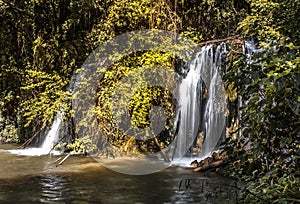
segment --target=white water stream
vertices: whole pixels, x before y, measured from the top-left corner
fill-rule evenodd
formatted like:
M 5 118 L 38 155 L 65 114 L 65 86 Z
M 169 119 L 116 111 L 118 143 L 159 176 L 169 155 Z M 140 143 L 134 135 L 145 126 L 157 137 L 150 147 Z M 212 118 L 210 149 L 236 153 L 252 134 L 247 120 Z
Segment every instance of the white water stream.
M 173 153 L 172 158 L 174 165 L 184 165 L 190 164 L 191 160 L 202 158 L 210 155 L 213 150 L 217 149 L 220 142 L 224 138 L 225 132 L 225 123 L 226 119 L 225 115 L 226 107 L 225 92 L 222 80 L 220 75 L 222 70 L 222 56 L 227 53 L 226 44 L 222 43 L 215 49 L 212 44 L 204 46 L 196 55 L 193 60 L 189 63 L 186 75 L 182 80 L 179 86 L 179 97 L 177 118 L 176 125 L 178 129 L 176 139 L 176 146 Z M 200 132 L 203 132 L 204 138 L 200 154 L 192 156 L 191 149 Z
M 27 156 L 37 156 L 46 155 L 50 153 L 55 154 L 60 154 L 60 152 L 56 151 L 52 151 L 53 146 L 55 145 L 59 138 L 59 133 L 60 127 L 62 123 L 62 119 L 56 116 L 53 122 L 49 131 L 45 137 L 45 139 L 41 146 L 39 147 L 29 148 L 21 149 L 5 150 L 8 152 L 14 154 L 22 155 Z

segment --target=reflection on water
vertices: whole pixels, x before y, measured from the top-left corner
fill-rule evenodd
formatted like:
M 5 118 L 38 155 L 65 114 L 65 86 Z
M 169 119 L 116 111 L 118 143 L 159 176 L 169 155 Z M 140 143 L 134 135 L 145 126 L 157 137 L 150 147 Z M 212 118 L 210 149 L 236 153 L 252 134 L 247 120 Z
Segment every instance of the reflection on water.
M 70 189 L 65 186 L 65 179 L 64 179 L 60 176 L 50 174 L 49 175 L 45 175 L 45 176 L 40 178 L 39 183 L 41 187 L 41 197 L 40 199 L 41 203 L 56 203 L 59 201 L 63 201 L 64 194 L 66 194 L 66 192 L 70 190 Z
M 213 174 L 196 173 L 189 170 L 177 167 L 172 167 L 160 172 L 148 175 L 133 176 L 121 174 L 111 171 L 101 166 L 90 158 L 79 156 L 75 157 L 71 157 L 61 166 L 56 167 L 53 162 L 57 157 L 50 158 L 45 156 L 33 157 L 18 156 L 0 152 L 0 203 L 68 203 L 72 204 L 81 203 L 183 203 L 236 203 L 237 192 L 234 181 L 223 178 Z

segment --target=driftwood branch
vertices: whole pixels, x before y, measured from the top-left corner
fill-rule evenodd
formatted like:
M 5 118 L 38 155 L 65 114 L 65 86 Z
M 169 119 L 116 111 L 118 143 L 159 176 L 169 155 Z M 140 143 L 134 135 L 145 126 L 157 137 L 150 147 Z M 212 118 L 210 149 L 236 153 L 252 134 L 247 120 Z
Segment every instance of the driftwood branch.
M 57 163 L 58 161 L 62 159 L 62 157 L 60 157 L 53 162 L 53 163 Z
M 51 149 L 48 154 L 50 154 L 61 141 L 65 138 L 67 137 L 65 136 L 69 136 L 67 134 L 64 136 L 56 143 L 55 144 Z
M 156 145 L 159 149 L 160 151 L 160 153 L 163 157 L 166 162 L 170 162 L 170 160 L 166 154 L 162 149 L 159 143 L 157 138 L 154 136 L 154 138 L 153 138 Z
M 28 146 L 32 141 L 34 139 L 38 136 L 39 132 L 39 131 L 35 133 L 32 137 L 27 140 L 21 145 L 16 149 L 22 149 Z
M 71 153 L 67 154 L 56 166 L 56 167 L 63 164 L 64 161 L 69 157 L 70 157 Z M 61 159 L 59 158 L 57 161 L 58 161 Z
M 233 35 L 235 36 L 230 36 L 222 39 L 218 39 L 210 40 L 202 42 L 199 43 L 200 46 L 210 43 L 224 42 L 225 41 L 231 40 L 235 40 L 240 38 L 240 35 Z M 242 44 L 243 42 L 242 41 L 238 42 L 238 43 Z

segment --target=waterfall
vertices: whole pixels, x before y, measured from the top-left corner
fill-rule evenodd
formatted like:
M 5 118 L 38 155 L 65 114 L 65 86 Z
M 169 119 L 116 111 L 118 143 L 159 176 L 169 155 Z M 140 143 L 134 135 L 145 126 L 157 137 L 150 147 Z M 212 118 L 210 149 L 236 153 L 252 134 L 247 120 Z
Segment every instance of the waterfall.
M 58 141 L 59 137 L 60 128 L 62 123 L 62 119 L 57 115 L 54 120 L 52 124 L 50 129 L 46 135 L 44 141 L 41 146 L 42 147 L 35 148 L 17 149 L 11 150 L 7 150 L 7 152 L 14 154 L 28 156 L 37 156 L 46 155 L 50 153 L 50 151 L 54 154 L 59 154 L 59 152 L 55 151 L 51 151 L 56 142 Z M 63 114 L 62 112 L 61 116 Z
M 172 158 L 175 162 L 191 154 L 191 148 L 201 133 L 204 135 L 201 151 L 195 157 L 203 157 L 207 156 L 218 147 L 218 145 L 225 135 L 225 114 L 226 106 L 224 86 L 220 75 L 222 70 L 222 58 L 227 52 L 225 43 L 222 43 L 216 48 L 211 44 L 204 46 L 187 65 L 187 69 L 183 70 L 184 74 L 179 85 L 178 98 L 178 108 L 176 120 L 177 133 L 176 138 L 176 142 L 173 153 Z

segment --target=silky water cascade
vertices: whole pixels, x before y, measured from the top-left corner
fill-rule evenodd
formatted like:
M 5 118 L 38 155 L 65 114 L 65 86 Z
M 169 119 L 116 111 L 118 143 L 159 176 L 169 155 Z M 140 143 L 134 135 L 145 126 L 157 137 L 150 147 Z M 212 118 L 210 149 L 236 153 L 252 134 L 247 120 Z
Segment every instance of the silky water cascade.
M 179 82 L 177 112 L 175 121 L 176 137 L 175 146 L 171 156 L 174 164 L 187 166 L 194 159 L 204 158 L 210 155 L 214 150 L 218 149 L 219 144 L 225 138 L 226 106 L 225 91 L 221 75 L 222 71 L 226 71 L 226 67 L 223 63 L 227 55 L 227 50 L 225 42 L 219 45 L 209 44 L 201 48 L 187 65 L 183 66 L 181 75 Z

